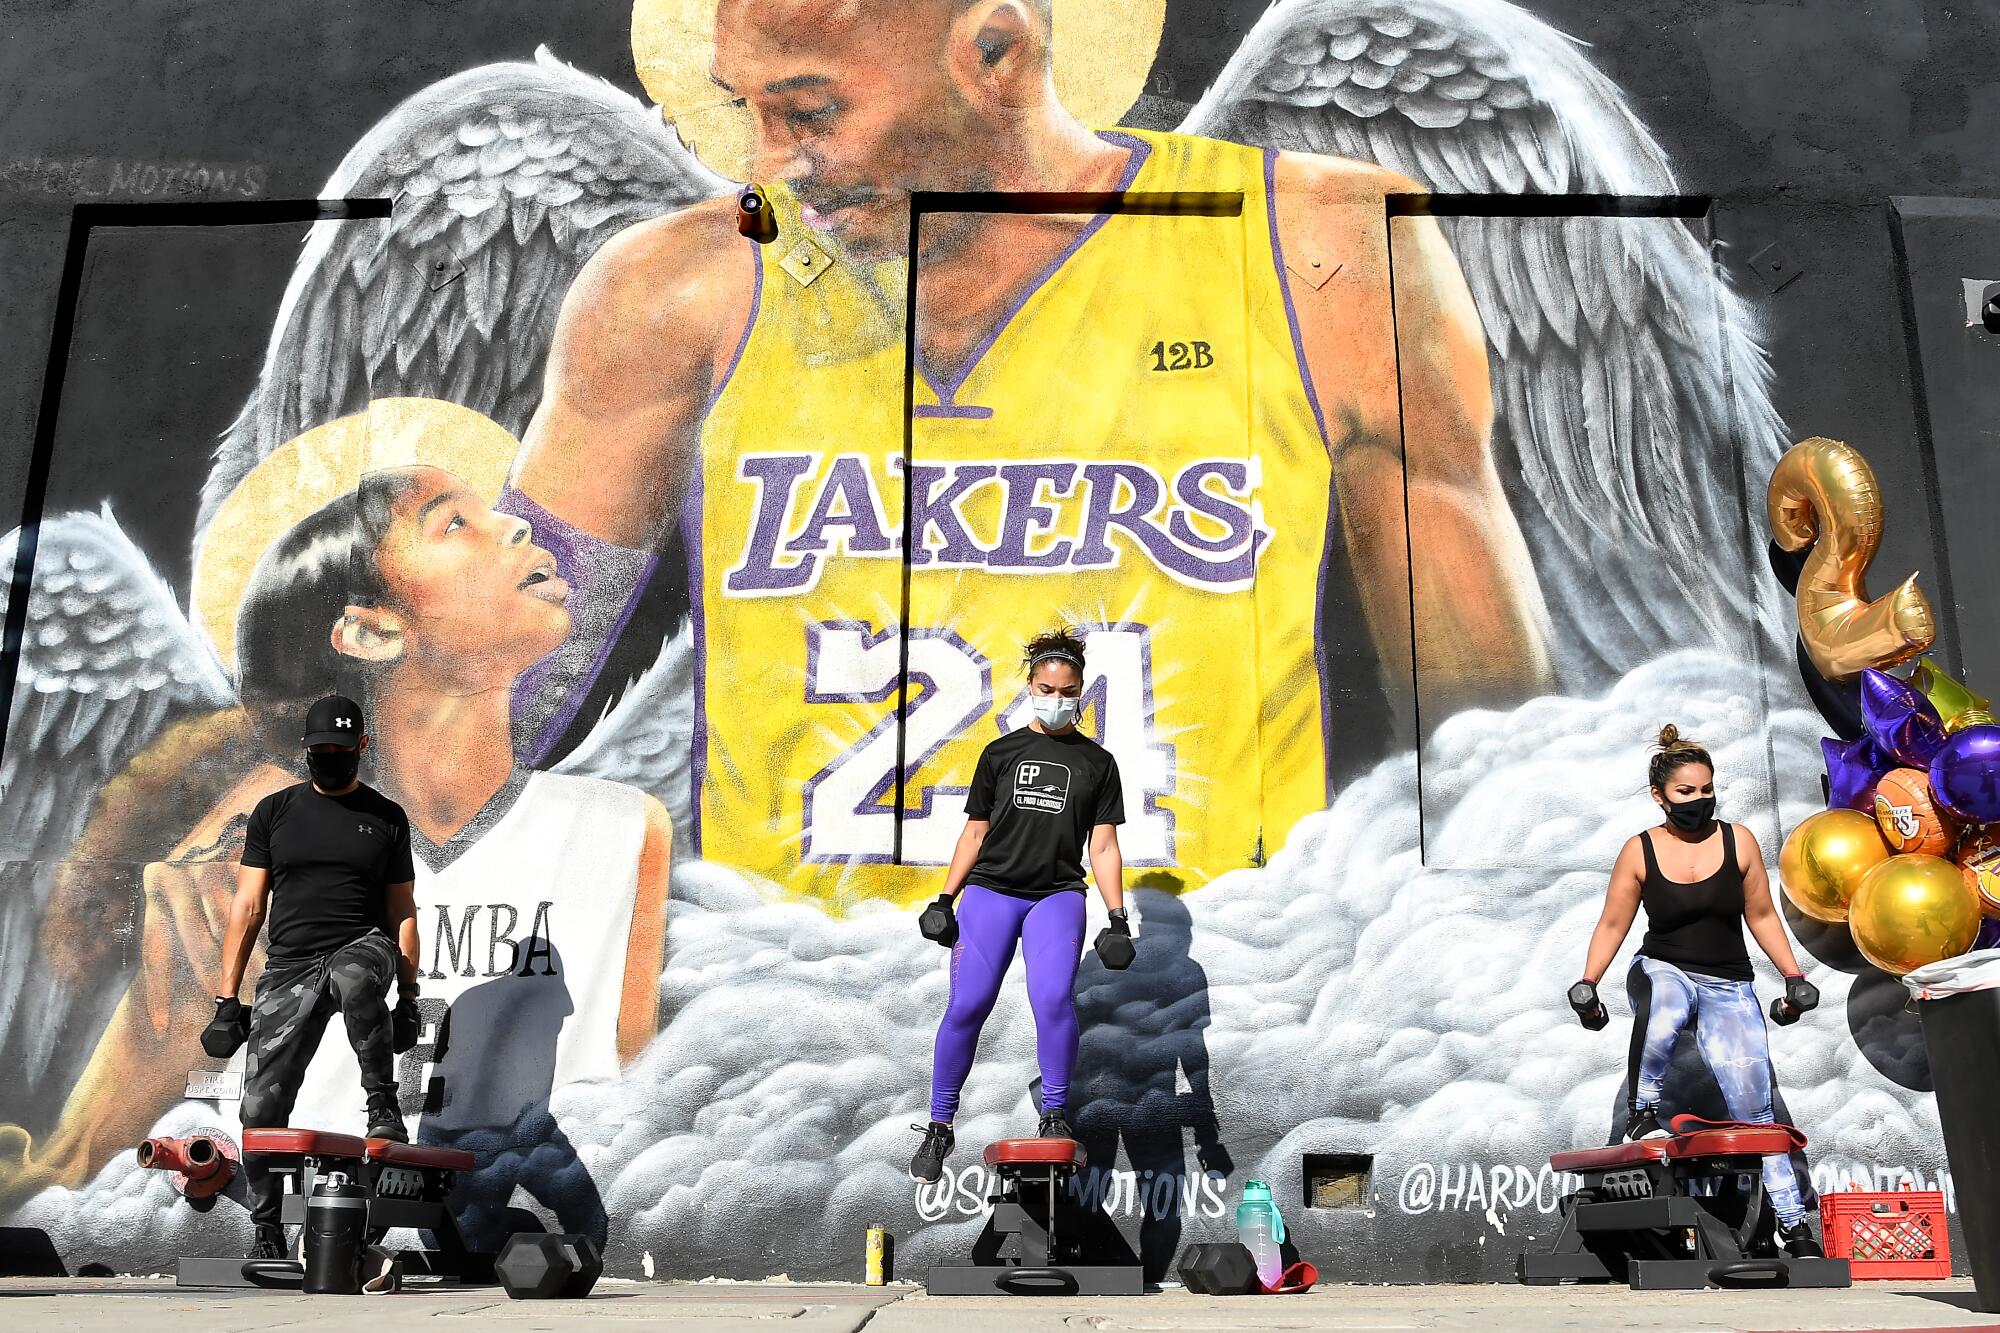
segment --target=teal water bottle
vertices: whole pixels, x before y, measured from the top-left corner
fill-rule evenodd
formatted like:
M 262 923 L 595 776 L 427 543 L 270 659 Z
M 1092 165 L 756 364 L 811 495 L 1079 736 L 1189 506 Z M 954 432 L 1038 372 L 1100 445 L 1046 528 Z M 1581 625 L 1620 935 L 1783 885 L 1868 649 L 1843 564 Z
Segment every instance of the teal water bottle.
M 1243 1199 L 1235 1212 L 1239 1240 L 1252 1254 L 1260 1283 L 1267 1290 L 1277 1285 L 1283 1273 L 1282 1247 L 1286 1234 L 1283 1222 L 1266 1183 L 1249 1179 L 1243 1187 Z

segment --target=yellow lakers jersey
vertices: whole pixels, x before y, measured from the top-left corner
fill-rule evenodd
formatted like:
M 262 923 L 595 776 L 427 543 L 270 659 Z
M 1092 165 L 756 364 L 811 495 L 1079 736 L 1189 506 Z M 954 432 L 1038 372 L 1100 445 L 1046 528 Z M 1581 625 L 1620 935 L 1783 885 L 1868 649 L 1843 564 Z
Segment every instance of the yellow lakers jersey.
M 916 368 L 910 457 L 905 459 L 904 263 L 864 266 L 844 260 L 800 223 L 795 199 L 774 190 L 780 238 L 762 249 L 752 322 L 705 424 L 687 518 L 699 652 L 695 837 L 701 853 L 837 907 L 873 896 L 906 901 L 933 893 L 964 822 L 964 793 L 983 745 L 1029 720 L 1020 646 L 1041 629 L 1068 622 L 1088 634 L 1083 727 L 1116 756 L 1127 801 L 1120 846 L 1133 878 L 1154 871 L 1190 888 L 1277 849 L 1297 818 L 1324 805 L 1327 744 L 1315 618 L 1332 511 L 1329 459 L 1285 284 L 1265 151 L 1182 136 L 1116 130 L 1101 136 L 1129 153 L 1124 190 L 1241 192 L 1237 216 L 1110 214 L 1087 218 L 1067 251 L 989 324 L 961 366 Z

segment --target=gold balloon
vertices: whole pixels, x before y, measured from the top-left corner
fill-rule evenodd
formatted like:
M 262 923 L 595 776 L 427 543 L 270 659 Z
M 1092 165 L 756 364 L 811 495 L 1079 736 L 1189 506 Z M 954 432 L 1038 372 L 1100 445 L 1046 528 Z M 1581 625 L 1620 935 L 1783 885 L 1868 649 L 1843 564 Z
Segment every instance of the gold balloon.
M 1767 489 L 1767 514 L 1774 537 L 1782 548 L 1793 553 L 1812 546 L 1801 572 L 1796 597 L 1800 636 L 1815 667 L 1829 680 L 1845 682 L 1869 667 L 1884 668 L 1910 660 L 1925 651 L 1936 637 L 1935 617 L 1913 574 L 1887 596 L 1870 602 L 1865 589 L 1865 574 L 1880 544 L 1884 523 L 1880 489 L 1873 471 L 1859 452 L 1843 442 L 1814 436 L 1793 446 L 1780 460 Z
M 1851 900 L 1848 920 L 1856 947 L 1877 967 L 1899 977 L 1921 966 L 1967 952 L 1976 940 L 1981 918 L 1979 899 L 1968 886 L 1958 866 L 1941 858 L 1925 855 L 1897 855 L 1866 873 Z
M 1785 839 L 1779 858 L 1780 883 L 1787 897 L 1804 914 L 1819 921 L 1838 922 L 1848 919 L 1850 900 L 1864 875 L 1891 856 L 1874 819 L 1861 811 L 1842 808 L 1819 812 L 1802 821 Z

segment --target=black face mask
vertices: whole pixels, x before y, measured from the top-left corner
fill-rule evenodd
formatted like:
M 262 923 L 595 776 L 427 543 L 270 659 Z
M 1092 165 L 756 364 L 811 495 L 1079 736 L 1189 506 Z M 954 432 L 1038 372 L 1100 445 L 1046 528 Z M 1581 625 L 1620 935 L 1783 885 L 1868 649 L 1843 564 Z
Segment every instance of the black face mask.
M 1680 802 L 1667 802 L 1665 808 L 1667 817 L 1678 830 L 1690 834 L 1703 831 L 1714 821 L 1716 809 L 1716 799 L 1713 795 Z
M 360 759 L 360 749 L 306 751 L 306 763 L 313 782 L 324 791 L 333 792 L 342 790 L 357 778 Z

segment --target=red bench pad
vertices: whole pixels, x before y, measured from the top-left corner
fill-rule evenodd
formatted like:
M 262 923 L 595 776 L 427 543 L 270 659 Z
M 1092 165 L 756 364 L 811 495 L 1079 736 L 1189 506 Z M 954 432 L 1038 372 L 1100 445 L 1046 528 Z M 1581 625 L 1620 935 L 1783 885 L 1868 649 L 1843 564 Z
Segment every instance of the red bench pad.
M 1062 1138 L 999 1140 L 987 1146 L 982 1157 L 987 1168 L 997 1169 L 1012 1166 L 1051 1165 L 1081 1170 L 1087 1160 L 1083 1145 L 1075 1140 Z
M 371 1138 L 366 1141 L 366 1155 L 372 1161 L 409 1168 L 471 1171 L 474 1161 L 473 1154 L 467 1151 L 420 1144 L 405 1144 L 378 1138 Z
M 244 1130 L 242 1146 L 245 1152 L 361 1159 L 367 1154 L 367 1145 L 362 1138 L 351 1135 L 303 1129 L 279 1128 L 253 1128 Z
M 1790 1153 L 1794 1142 L 1792 1131 L 1784 1127 L 1773 1127 L 1715 1130 L 1554 1154 L 1549 1161 L 1555 1171 L 1575 1173 L 1641 1165 L 1648 1162 L 1727 1156 L 1761 1156 Z

